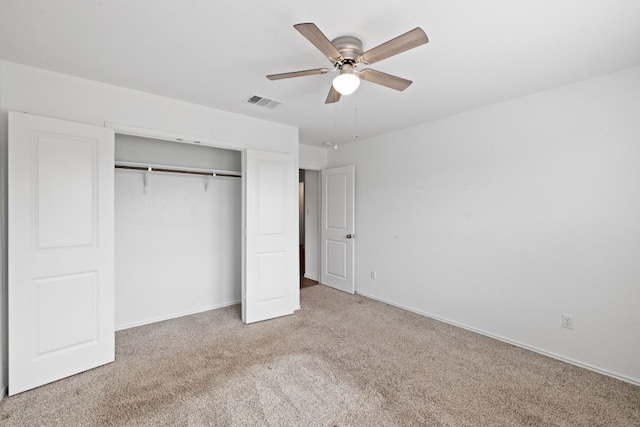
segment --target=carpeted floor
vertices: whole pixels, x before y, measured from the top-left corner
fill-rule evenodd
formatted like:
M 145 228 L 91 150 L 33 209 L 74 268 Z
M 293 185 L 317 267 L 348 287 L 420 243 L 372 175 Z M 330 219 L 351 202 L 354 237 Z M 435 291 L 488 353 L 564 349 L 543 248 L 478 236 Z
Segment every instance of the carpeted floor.
M 362 297 L 348 295 L 320 285 L 301 289 L 302 308 L 295 315 L 251 325 L 242 325 L 237 306 L 117 332 L 116 337 L 116 362 L 12 397 L 5 397 L 0 404 L 0 426 L 80 426 L 103 425 L 143 426 L 175 425 L 192 426 L 488 426 L 549 425 L 572 426 L 640 426 L 640 388 L 488 338 Z

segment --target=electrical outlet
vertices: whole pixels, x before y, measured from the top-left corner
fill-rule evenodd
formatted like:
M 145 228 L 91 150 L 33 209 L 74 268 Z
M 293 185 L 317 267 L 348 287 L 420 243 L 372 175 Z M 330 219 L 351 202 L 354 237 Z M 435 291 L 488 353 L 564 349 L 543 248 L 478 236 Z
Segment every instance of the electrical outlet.
M 566 314 L 562 314 L 562 325 L 560 325 L 564 328 L 571 329 L 573 329 L 574 325 L 574 321 L 573 316 Z
M 370 275 L 371 279 L 376 280 L 377 276 L 376 271 L 372 270 L 371 269 Z

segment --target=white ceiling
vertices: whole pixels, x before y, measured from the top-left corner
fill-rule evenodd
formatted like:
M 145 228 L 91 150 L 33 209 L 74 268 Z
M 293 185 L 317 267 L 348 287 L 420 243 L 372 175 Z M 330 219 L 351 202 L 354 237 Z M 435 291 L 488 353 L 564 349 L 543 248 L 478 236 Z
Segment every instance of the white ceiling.
M 0 5 L 0 58 L 12 61 L 299 127 L 301 143 L 319 145 L 324 141 L 353 142 L 356 131 L 360 139 L 459 113 L 475 108 L 627 68 L 640 64 L 640 0 L 460 0 L 352 1 L 261 0 L 1 0 Z M 330 62 L 293 28 L 294 23 L 314 22 L 330 40 L 341 35 L 355 35 L 363 41 L 365 51 L 420 25 L 430 38 L 430 43 L 374 64 L 371 68 L 415 81 L 404 93 L 364 81 L 354 96 L 343 97 L 339 104 L 324 104 L 334 73 L 269 82 L 264 75 L 331 66 Z M 285 102 L 274 110 L 266 109 L 243 102 L 253 93 Z

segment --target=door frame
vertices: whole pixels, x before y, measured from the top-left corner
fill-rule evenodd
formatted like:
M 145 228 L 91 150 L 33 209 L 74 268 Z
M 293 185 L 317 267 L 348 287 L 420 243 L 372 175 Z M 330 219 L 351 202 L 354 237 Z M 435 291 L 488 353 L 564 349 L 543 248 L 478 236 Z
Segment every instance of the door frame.
M 323 217 L 323 212 L 321 200 L 322 198 L 322 178 L 321 174 L 323 170 L 332 169 L 335 167 L 323 166 L 325 167 L 309 164 L 299 164 L 297 169 L 318 172 L 318 195 L 317 206 L 318 222 L 317 227 L 318 239 L 316 247 L 317 252 L 318 278 L 318 283 L 322 284 L 321 280 L 322 260 L 321 252 L 322 248 L 322 241 L 321 237 Z M 357 287 L 355 281 L 355 270 L 354 273 L 354 293 L 357 293 Z M 354 256 L 354 271 L 355 269 L 355 254 Z M 306 192 L 306 183 L 305 181 L 305 194 Z M 354 197 L 355 199 L 355 192 Z
M 318 189 L 317 187 L 318 197 L 317 201 L 318 210 L 316 213 L 318 216 L 318 224 L 316 224 L 316 231 L 318 236 L 318 240 L 316 243 L 316 253 L 318 254 L 316 258 L 316 263 L 318 267 L 317 276 L 316 280 L 318 284 L 322 284 L 320 281 L 320 270 L 322 267 L 320 264 L 321 260 L 320 253 L 321 246 L 320 233 L 322 230 L 322 211 L 321 200 L 322 196 L 321 189 L 322 185 L 320 174 L 324 168 L 313 166 L 298 165 L 298 170 L 318 172 Z M 306 249 L 307 243 L 307 238 L 305 233 L 305 240 L 304 244 Z M 305 196 L 307 192 L 307 185 L 305 181 Z M 305 207 L 305 213 L 306 211 L 306 205 Z M 306 271 L 306 265 L 305 268 Z
M 320 255 L 321 243 L 320 237 L 321 227 L 321 215 L 322 211 L 321 206 L 321 174 L 322 168 L 299 165 L 299 170 L 317 172 L 318 174 L 317 198 L 316 203 L 317 208 L 316 213 L 318 220 L 316 227 L 316 231 L 318 238 L 316 244 L 316 262 L 317 268 L 316 275 L 316 279 L 311 279 L 317 281 L 320 285 L 320 265 L 321 259 Z M 306 195 L 308 191 L 306 179 L 305 179 L 304 195 L 306 201 Z M 307 235 L 305 232 L 305 258 L 308 252 L 306 249 L 307 245 Z M 304 202 L 304 207 L 305 211 L 304 214 L 306 217 L 306 211 L 308 208 Z M 306 272 L 306 265 L 305 267 L 305 274 Z

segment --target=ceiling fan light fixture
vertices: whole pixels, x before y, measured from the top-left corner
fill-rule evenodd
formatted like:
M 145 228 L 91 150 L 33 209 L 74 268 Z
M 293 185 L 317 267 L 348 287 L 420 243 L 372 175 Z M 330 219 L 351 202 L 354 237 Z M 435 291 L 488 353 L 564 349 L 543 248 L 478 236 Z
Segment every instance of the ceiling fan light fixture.
M 352 66 L 348 65 L 343 65 L 340 71 L 340 75 L 334 78 L 333 82 L 333 86 L 340 94 L 345 95 L 349 95 L 356 91 L 359 86 L 360 82 L 360 78 L 356 75 L 354 70 Z
M 334 71 L 340 69 L 340 75 L 333 80 L 332 85 L 326 98 L 325 104 L 337 103 L 342 95 L 349 95 L 357 90 L 361 79 L 400 91 L 405 90 L 412 82 L 406 79 L 370 69 L 356 70 L 358 66 L 372 64 L 427 43 L 429 41 L 427 35 L 420 27 L 416 28 L 364 52 L 362 41 L 353 35 L 345 35 L 337 37 L 331 42 L 314 23 L 301 23 L 293 26 L 297 31 L 317 48 L 334 66 Z M 330 71 L 326 68 L 314 69 L 267 75 L 268 80 L 277 80 L 305 76 L 324 74 Z

